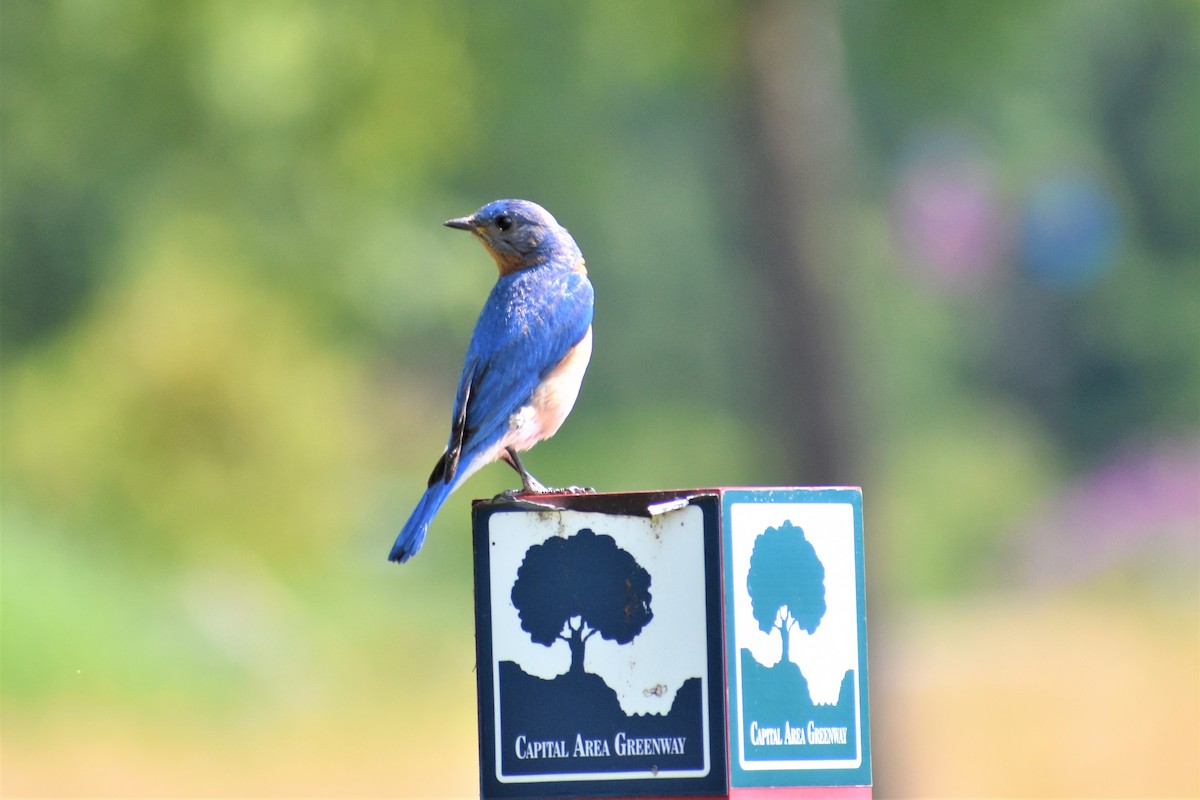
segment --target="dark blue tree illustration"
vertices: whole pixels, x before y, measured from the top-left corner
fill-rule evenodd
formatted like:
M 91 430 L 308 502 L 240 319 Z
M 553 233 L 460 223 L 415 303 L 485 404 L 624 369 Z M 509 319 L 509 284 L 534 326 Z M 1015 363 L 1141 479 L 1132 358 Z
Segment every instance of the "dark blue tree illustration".
M 793 626 L 812 635 L 826 612 L 824 566 L 801 528 L 786 520 L 779 528 L 769 528 L 758 537 L 751 555 L 747 581 L 747 590 L 751 599 L 752 613 L 761 630 L 768 633 L 773 629 L 779 629 L 782 637 L 782 661 L 789 661 L 789 635 Z
M 553 537 L 527 551 L 512 588 L 511 599 L 518 611 L 522 629 L 529 633 L 533 641 L 548 647 L 560 639 L 568 642 L 571 657 L 570 674 L 582 674 L 586 640 L 595 634 L 619 644 L 628 644 L 652 619 L 650 587 L 651 576 L 628 552 L 618 547 L 614 539 L 585 528 L 570 537 Z

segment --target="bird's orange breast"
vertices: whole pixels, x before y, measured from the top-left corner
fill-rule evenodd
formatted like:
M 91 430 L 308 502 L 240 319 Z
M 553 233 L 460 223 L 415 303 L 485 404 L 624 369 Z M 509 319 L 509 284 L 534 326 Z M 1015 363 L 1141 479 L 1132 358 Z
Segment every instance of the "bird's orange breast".
M 584 336 L 538 386 L 527 404 L 510 417 L 510 434 L 505 438 L 506 444 L 518 450 L 526 450 L 538 442 L 554 435 L 570 413 L 577 398 L 592 350 L 592 330 L 590 326 Z

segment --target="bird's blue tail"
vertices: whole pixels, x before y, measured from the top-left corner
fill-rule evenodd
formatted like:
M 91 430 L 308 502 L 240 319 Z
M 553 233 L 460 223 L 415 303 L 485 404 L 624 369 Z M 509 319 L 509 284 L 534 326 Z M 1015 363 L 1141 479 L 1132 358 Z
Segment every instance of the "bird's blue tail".
M 389 556 L 390 561 L 403 563 L 417 553 L 423 545 L 430 523 L 452 490 L 452 486 L 439 480 L 429 486 L 396 539 Z

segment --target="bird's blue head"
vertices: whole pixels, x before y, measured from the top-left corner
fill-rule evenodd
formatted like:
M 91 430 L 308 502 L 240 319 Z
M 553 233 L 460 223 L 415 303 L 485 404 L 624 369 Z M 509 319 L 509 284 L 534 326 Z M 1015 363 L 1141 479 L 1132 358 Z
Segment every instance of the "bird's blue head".
M 480 240 L 495 260 L 502 275 L 537 265 L 551 259 L 561 260 L 566 266 L 575 267 L 581 258 L 578 248 L 571 236 L 544 208 L 532 202 L 516 199 L 493 200 L 470 216 L 448 220 L 444 224 L 449 227 L 470 231 Z

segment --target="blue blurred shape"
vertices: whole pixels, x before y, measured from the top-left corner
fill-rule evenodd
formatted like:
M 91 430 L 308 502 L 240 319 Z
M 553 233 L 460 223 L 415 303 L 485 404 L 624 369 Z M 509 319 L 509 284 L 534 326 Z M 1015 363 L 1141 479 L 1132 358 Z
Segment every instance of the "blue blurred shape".
M 1108 271 L 1114 261 L 1122 240 L 1122 219 L 1115 199 L 1108 188 L 1089 176 L 1059 176 L 1039 182 L 1029 194 L 1022 210 L 1020 228 L 1020 256 L 1025 269 L 1034 280 L 1051 287 L 1070 290 L 1080 290 L 1093 284 Z

